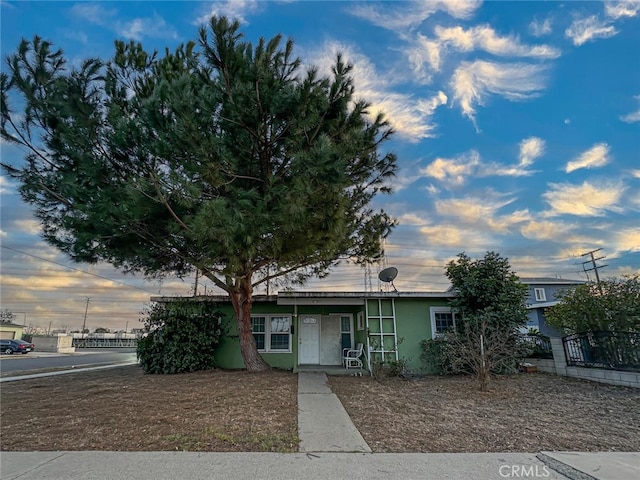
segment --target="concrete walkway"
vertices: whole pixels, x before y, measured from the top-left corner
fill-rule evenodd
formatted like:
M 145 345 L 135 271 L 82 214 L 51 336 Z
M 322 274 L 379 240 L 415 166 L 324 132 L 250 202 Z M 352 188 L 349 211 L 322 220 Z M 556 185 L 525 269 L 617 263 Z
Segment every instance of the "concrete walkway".
M 640 454 L 563 452 L 555 455 L 569 455 L 576 466 L 591 464 L 601 466 L 595 471 L 588 469 L 589 474 L 573 469 L 562 474 L 547 465 L 533 453 L 485 453 L 457 454 L 437 453 L 415 454 L 313 453 L 279 454 L 275 453 L 154 452 L 0 452 L 0 479 L 5 480 L 169 480 L 187 478 L 193 480 L 242 480 L 246 479 L 309 480 L 315 479 L 330 480 L 358 479 L 377 480 L 401 479 L 406 480 L 502 480 L 506 479 L 585 480 L 635 480 L 640 478 L 640 466 L 636 463 L 635 468 L 613 471 L 617 465 L 638 460 Z
M 370 448 L 354 425 L 339 399 L 329 388 L 326 374 L 315 372 L 298 372 L 298 430 L 300 442 L 299 447 L 299 452 L 358 452 L 371 453 Z

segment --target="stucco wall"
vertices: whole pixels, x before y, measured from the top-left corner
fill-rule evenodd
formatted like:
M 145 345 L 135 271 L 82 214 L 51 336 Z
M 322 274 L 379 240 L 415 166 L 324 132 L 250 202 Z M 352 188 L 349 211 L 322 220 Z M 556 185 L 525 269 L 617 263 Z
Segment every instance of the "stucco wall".
M 448 301 L 437 299 L 398 299 L 396 303 L 397 333 L 398 339 L 400 343 L 398 348 L 399 358 L 405 359 L 410 370 L 417 372 L 425 372 L 425 367 L 421 358 L 422 350 L 420 346 L 420 341 L 432 338 L 430 311 L 430 307 L 441 306 L 448 306 Z

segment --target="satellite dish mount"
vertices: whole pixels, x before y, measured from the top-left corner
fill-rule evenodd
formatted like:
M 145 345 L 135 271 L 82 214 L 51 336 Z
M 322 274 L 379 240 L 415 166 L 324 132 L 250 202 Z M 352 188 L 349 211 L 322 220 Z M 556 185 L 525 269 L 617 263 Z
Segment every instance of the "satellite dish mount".
M 393 282 L 396 277 L 397 277 L 398 273 L 398 269 L 394 267 L 388 267 L 381 271 L 378 276 L 380 281 L 390 284 L 395 292 L 398 292 Z

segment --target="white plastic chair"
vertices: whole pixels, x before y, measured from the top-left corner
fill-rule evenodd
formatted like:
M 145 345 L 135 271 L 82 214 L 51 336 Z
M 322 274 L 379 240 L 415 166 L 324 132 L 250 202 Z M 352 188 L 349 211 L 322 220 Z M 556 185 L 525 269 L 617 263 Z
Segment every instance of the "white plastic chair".
M 355 349 L 343 349 L 343 364 L 347 369 L 352 368 L 363 368 L 363 363 L 360 358 L 363 354 L 363 343 L 358 343 Z

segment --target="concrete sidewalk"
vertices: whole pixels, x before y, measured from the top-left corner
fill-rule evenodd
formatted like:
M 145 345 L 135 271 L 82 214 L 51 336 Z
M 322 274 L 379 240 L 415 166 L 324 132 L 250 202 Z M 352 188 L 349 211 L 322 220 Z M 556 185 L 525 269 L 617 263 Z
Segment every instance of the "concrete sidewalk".
M 394 479 L 411 480 L 494 480 L 532 478 L 552 480 L 565 480 L 569 478 L 576 480 L 632 480 L 638 476 L 565 477 L 550 468 L 532 453 L 448 454 L 296 453 L 292 454 L 260 453 L 131 452 L 0 452 L 0 479 L 5 480 L 27 479 L 32 480 L 173 480 L 180 477 L 198 480 L 282 479 L 301 480 L 309 479 L 336 480 L 353 479 L 382 480 Z M 614 454 L 595 454 L 600 458 L 599 463 L 611 464 Z
M 300 442 L 299 447 L 299 452 L 371 452 L 370 448 L 354 425 L 339 399 L 329 388 L 326 374 L 315 372 L 298 372 L 298 430 Z

